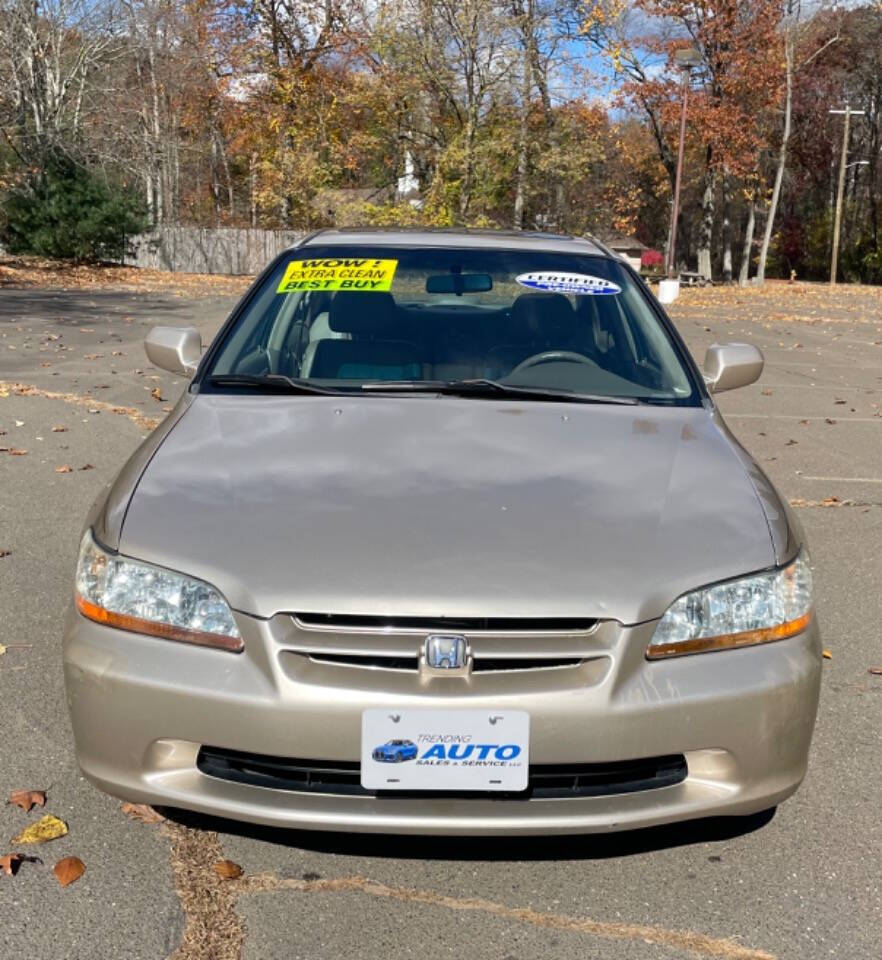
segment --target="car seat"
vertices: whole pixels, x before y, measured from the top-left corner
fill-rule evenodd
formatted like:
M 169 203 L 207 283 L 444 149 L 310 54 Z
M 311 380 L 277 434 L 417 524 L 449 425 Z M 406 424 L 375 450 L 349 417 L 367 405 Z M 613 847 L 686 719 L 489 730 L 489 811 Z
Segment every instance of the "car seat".
M 336 339 L 328 338 L 316 340 L 314 351 L 311 343 L 307 353 L 311 353 L 308 367 L 304 357 L 304 376 L 317 379 L 385 380 L 416 379 L 422 378 L 422 365 L 417 345 L 400 338 L 400 330 L 395 303 L 391 293 L 384 292 L 338 291 L 331 302 L 328 317 L 328 325 L 332 334 L 348 334 L 352 339 Z
M 524 293 L 517 297 L 511 307 L 510 318 L 503 335 L 508 338 L 508 342 L 493 347 L 487 354 L 487 376 L 494 378 L 510 373 L 518 364 L 529 357 L 547 350 L 571 350 L 576 330 L 576 316 L 567 297 L 559 293 Z

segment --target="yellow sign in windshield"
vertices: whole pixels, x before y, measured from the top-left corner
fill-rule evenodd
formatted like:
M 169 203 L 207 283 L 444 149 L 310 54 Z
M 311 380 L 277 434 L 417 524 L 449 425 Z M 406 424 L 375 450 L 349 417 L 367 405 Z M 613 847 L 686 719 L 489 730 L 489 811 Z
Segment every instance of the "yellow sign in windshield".
M 350 290 L 369 292 L 374 291 L 390 291 L 398 260 L 362 258 L 295 260 L 289 264 L 277 289 L 278 294 L 310 290 L 325 290 L 329 291 Z

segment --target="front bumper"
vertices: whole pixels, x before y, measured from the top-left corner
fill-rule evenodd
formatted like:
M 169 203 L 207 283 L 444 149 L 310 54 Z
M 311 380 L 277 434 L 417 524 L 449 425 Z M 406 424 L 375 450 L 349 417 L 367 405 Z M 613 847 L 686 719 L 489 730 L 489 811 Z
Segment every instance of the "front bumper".
M 242 655 L 191 647 L 99 626 L 71 611 L 66 624 L 64 650 L 66 683 L 79 763 L 87 778 L 104 791 L 131 801 L 171 806 L 278 827 L 384 833 L 460 834 L 559 834 L 616 831 L 714 815 L 747 815 L 773 806 L 794 793 L 804 775 L 817 706 L 821 666 L 820 641 L 815 621 L 802 635 L 765 646 L 651 662 L 643 657 L 655 623 L 628 628 L 607 621 L 590 637 L 593 652 L 576 667 L 443 678 L 317 662 L 286 647 L 291 618 L 279 616 L 267 621 L 236 615 L 246 646 Z M 674 754 L 685 754 L 689 773 L 682 782 L 656 789 L 604 796 L 544 799 L 465 797 L 344 795 L 275 789 L 207 776 L 195 765 L 201 745 L 264 755 L 358 761 L 362 710 L 393 707 L 517 709 L 531 713 L 531 764 L 594 764 Z

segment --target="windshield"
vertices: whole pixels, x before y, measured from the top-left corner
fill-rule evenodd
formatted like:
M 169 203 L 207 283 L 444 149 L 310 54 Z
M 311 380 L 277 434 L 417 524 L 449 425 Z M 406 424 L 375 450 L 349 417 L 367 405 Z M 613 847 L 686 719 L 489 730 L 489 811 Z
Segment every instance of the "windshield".
M 277 261 L 217 349 L 206 376 L 213 389 L 236 389 L 236 376 L 253 388 L 263 378 L 287 378 L 325 390 L 430 389 L 433 384 L 454 385 L 477 380 L 499 386 L 666 403 L 695 404 L 699 401 L 694 385 L 665 327 L 649 304 L 647 292 L 619 263 L 603 257 L 523 250 L 422 247 L 315 245 L 293 250 Z

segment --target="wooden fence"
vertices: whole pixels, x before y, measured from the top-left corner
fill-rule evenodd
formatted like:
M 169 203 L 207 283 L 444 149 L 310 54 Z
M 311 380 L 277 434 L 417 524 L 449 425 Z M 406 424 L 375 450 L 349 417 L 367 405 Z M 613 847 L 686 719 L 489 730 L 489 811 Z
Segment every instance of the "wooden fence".
M 238 275 L 253 275 L 259 273 L 277 255 L 302 237 L 303 233 L 254 229 L 175 227 L 162 227 L 151 233 L 133 238 L 134 253 L 123 260 L 128 265 L 177 272 Z

